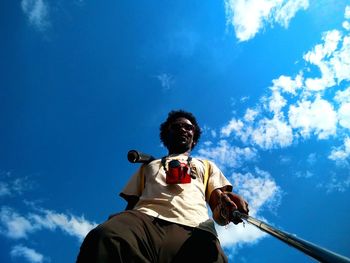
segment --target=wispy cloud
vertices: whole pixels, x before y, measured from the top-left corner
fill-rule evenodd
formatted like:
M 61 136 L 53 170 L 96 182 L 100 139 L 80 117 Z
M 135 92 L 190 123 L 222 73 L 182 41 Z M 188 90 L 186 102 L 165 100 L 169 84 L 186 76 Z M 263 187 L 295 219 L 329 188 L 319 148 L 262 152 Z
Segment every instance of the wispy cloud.
M 33 185 L 33 183 L 28 179 L 30 178 L 26 176 L 22 177 L 16 177 L 10 172 L 6 172 L 0 171 L 0 197 L 9 196 L 19 195 L 28 190 L 32 189 Z
M 12 194 L 12 183 L 7 181 L 12 181 L 10 180 L 9 179 L 11 174 L 10 172 L 0 171 L 0 197 L 9 196 Z
M 96 226 L 96 223 L 90 222 L 83 217 L 80 217 L 72 215 L 68 215 L 49 210 L 39 209 L 26 215 L 22 215 L 10 207 L 2 206 L 0 212 L 0 233 L 11 239 L 26 239 L 31 234 L 40 230 L 47 230 L 54 231 L 58 229 L 69 235 L 74 237 L 81 241 L 90 230 Z
M 317 161 L 317 155 L 316 153 L 313 153 L 309 154 L 306 160 L 309 166 L 313 166 Z
M 8 184 L 4 182 L 0 182 L 0 197 L 5 196 L 11 195 L 11 191 L 9 186 Z
M 172 75 L 165 73 L 163 73 L 161 74 L 157 76 L 156 76 L 158 80 L 159 80 L 164 91 L 170 90 L 174 83 L 174 77 Z
M 321 183 L 317 186 L 324 189 L 325 189 L 327 193 L 335 192 L 344 192 L 349 188 L 350 184 L 350 176 L 348 175 L 344 178 L 341 181 L 339 178 L 336 174 L 333 173 L 329 181 L 325 183 Z
M 227 23 L 233 26 L 237 37 L 241 41 L 246 41 L 252 38 L 267 25 L 272 25 L 275 23 L 279 24 L 284 27 L 288 27 L 290 21 L 296 14 L 300 10 L 304 10 L 308 8 L 309 4 L 309 0 L 225 0 Z
M 76 237 L 81 242 L 88 232 L 93 228 L 97 226 L 97 224 L 93 222 L 88 221 L 82 216 L 67 215 L 62 213 L 58 213 L 54 211 L 48 210 L 41 210 L 42 215 L 41 213 L 35 214 L 30 214 L 29 217 L 34 223 L 36 225 L 44 229 L 53 230 L 59 229 L 71 236 Z
M 334 147 L 329 156 L 327 157 L 330 159 L 335 161 L 339 164 L 348 164 L 347 158 L 348 160 L 350 156 L 350 138 L 348 137 L 347 136 L 344 140 L 344 142 L 343 146 L 338 147 Z
M 29 262 L 36 263 L 40 263 L 44 262 L 44 256 L 33 249 L 27 247 L 22 245 L 17 245 L 12 248 L 10 253 L 11 257 L 16 258 L 22 258 Z
M 84 6 L 86 4 L 85 0 L 74 0 L 74 4 L 76 4 L 78 6 Z
M 309 178 L 313 176 L 314 174 L 311 172 L 307 170 L 305 171 L 300 171 L 296 172 L 296 176 L 300 178 Z
M 44 31 L 49 25 L 50 24 L 49 19 L 49 8 L 48 3 L 44 0 L 22 0 L 21 2 L 21 6 L 22 10 L 27 17 L 30 24 L 36 29 L 40 31 Z

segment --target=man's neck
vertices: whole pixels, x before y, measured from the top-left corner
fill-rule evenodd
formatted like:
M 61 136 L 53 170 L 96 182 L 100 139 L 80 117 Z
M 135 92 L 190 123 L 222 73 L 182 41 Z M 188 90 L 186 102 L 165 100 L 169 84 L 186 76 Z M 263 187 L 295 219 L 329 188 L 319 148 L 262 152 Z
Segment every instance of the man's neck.
M 188 156 L 190 155 L 191 149 L 188 150 L 184 152 L 184 151 L 169 150 L 168 152 L 168 155 L 177 154 L 182 154 Z

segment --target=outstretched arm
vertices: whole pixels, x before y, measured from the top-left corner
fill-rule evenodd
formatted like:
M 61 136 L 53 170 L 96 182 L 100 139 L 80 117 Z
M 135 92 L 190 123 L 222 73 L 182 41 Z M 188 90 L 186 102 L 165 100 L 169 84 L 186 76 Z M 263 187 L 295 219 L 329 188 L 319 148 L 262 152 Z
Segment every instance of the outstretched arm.
M 248 204 L 240 195 L 230 192 L 224 187 L 220 188 L 214 190 L 211 194 L 209 202 L 210 207 L 213 213 L 213 220 L 220 225 L 226 225 L 230 222 L 233 222 L 235 225 L 243 221 L 233 217 L 233 210 L 237 210 L 242 213 L 247 214 L 249 213 Z

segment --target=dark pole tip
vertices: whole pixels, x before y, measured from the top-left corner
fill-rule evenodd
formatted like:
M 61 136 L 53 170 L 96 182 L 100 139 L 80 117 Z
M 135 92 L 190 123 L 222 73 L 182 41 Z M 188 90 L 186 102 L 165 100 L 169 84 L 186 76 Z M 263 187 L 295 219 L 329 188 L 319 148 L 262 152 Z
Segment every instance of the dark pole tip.
M 139 157 L 139 155 L 137 151 L 135 150 L 130 150 L 127 155 L 127 158 L 129 162 L 134 163 L 138 161 Z

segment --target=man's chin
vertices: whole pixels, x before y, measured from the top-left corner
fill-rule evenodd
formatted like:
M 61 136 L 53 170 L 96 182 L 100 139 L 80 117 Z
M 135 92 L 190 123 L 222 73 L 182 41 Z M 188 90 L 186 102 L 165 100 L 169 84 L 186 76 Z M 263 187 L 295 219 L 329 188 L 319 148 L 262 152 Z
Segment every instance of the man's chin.
M 184 144 L 186 145 L 177 145 L 176 147 L 172 147 L 173 151 L 175 151 L 177 153 L 184 153 L 190 151 L 188 150 L 192 150 L 191 149 L 190 145 L 189 147 L 188 144 Z

